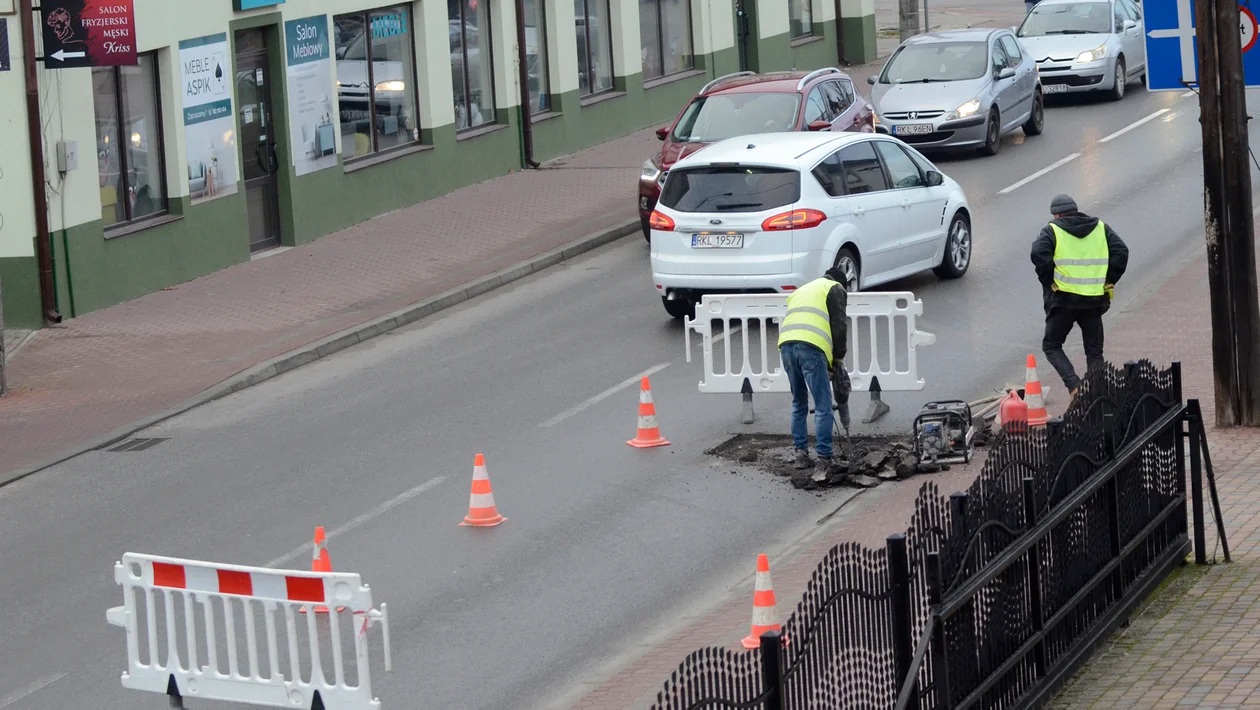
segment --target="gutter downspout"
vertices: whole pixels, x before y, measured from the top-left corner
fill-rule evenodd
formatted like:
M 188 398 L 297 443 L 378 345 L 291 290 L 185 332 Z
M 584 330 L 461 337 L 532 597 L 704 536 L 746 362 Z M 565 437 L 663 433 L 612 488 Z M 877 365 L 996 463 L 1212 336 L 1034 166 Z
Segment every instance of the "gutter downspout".
M 518 52 L 518 59 L 523 150 L 524 154 L 524 163 L 529 167 L 537 169 L 541 166 L 533 159 L 533 142 L 529 84 L 528 59 L 527 54 L 524 9 L 524 0 L 515 0 L 516 29 Z
M 32 177 L 36 230 L 36 247 L 41 301 L 43 316 L 49 323 L 60 323 L 63 319 L 56 307 L 56 295 L 53 277 L 53 262 L 49 230 L 44 155 L 43 151 L 36 50 L 34 33 L 32 0 L 20 0 L 21 24 L 26 91 L 28 134 L 32 165 Z

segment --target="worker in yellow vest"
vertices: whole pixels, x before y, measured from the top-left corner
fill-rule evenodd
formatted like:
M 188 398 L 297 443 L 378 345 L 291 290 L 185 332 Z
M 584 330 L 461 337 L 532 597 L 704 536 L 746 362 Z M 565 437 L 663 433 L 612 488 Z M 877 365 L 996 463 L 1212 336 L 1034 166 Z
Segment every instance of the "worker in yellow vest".
M 804 285 L 790 294 L 787 301 L 788 311 L 780 323 L 778 344 L 784 369 L 788 377 L 793 397 L 791 427 L 796 454 L 795 465 L 797 469 L 807 469 L 813 465 L 808 452 L 807 418 L 811 393 L 814 399 L 816 448 L 820 466 L 826 468 L 832 464 L 833 419 L 831 381 L 836 368 L 843 370 L 847 346 L 847 293 L 845 289 L 846 277 L 839 268 L 831 268 L 823 276 Z
M 1054 219 L 1042 229 L 1032 246 L 1031 257 L 1038 279 L 1042 285 L 1046 322 L 1042 345 L 1046 358 L 1059 374 L 1071 395 L 1075 396 L 1082 381 L 1062 348 L 1074 324 L 1081 329 L 1087 368 L 1092 369 L 1102 364 L 1104 339 L 1103 314 L 1109 309 L 1114 293 L 1114 287 L 1126 271 L 1129 252 L 1128 247 L 1113 230 L 1099 219 L 1080 212 L 1072 197 L 1061 193 L 1052 199 L 1050 209 Z

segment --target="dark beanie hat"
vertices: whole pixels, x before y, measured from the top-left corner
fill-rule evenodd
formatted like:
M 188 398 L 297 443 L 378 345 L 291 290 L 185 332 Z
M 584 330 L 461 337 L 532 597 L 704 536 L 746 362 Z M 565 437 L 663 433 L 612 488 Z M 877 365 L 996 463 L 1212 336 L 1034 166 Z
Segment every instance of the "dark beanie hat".
M 1078 211 L 1077 205 L 1073 198 L 1065 194 L 1059 194 L 1052 199 L 1050 205 L 1050 210 L 1051 214 L 1061 214 Z
M 847 278 L 843 271 L 838 267 L 832 267 L 825 272 L 824 276 L 843 285 L 847 284 Z

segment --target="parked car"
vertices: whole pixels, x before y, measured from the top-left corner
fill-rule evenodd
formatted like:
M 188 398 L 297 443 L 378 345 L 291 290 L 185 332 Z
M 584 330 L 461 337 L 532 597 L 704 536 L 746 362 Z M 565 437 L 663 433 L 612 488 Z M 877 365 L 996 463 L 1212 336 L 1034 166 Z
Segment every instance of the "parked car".
M 655 287 L 668 313 L 677 319 L 691 314 L 703 293 L 788 293 L 836 266 L 843 270 L 850 291 L 875 286 L 931 268 L 942 278 L 961 278 L 969 268 L 972 251 L 972 215 L 963 189 L 914 149 L 890 137 L 869 133 L 805 133 L 754 134 L 720 141 L 677 162 L 666 179 L 659 202 L 651 215 L 651 266 Z
M 677 160 L 711 143 L 738 135 L 782 131 L 842 131 L 873 132 L 873 110 L 858 93 L 851 78 L 837 68 L 824 68 L 809 72 L 784 72 L 760 74 L 741 72 L 720 77 L 708 83 L 687 105 L 672 124 L 658 129 L 657 137 L 664 142 L 661 151 L 644 162 L 639 184 L 639 212 L 644 235 L 650 242 L 649 217 L 656 204 L 665 176 Z
M 1040 135 L 1044 128 L 1044 101 L 1035 63 L 1010 30 L 964 29 L 918 35 L 901 44 L 878 75 L 867 78 L 874 88 L 870 97 L 876 112 L 876 131 L 892 135 L 921 148 L 976 148 L 984 155 L 995 155 L 1000 149 L 1002 136 L 1021 128 L 1029 136 Z
M 1105 92 L 1111 100 L 1122 100 L 1129 80 L 1139 79 L 1145 84 L 1147 70 L 1144 22 L 1140 5 L 1132 0 L 1092 1 L 1070 0 L 1043 0 L 1028 14 L 1016 33 L 1019 40 L 1036 61 L 1045 94 L 1088 92 Z

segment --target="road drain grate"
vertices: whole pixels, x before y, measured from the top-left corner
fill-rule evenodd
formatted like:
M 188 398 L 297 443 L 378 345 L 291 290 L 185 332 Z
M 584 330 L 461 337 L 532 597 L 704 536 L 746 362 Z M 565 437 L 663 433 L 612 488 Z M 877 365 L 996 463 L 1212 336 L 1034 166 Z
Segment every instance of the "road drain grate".
M 134 452 L 146 450 L 168 440 L 168 438 L 137 438 L 127 440 L 111 448 L 107 449 L 107 452 Z

